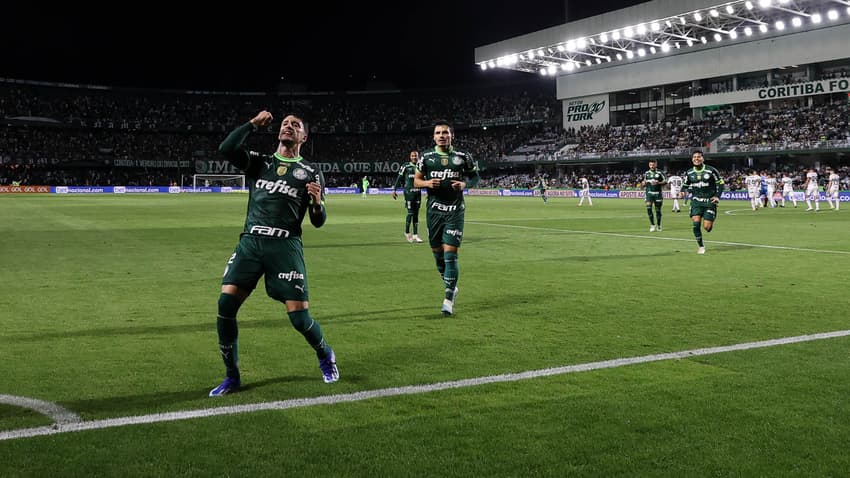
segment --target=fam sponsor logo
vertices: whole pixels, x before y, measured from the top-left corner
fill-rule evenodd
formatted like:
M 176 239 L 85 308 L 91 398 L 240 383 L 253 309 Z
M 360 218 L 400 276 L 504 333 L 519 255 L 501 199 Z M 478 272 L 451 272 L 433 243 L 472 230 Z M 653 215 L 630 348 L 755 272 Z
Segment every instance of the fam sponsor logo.
M 458 207 L 457 205 L 449 205 L 440 203 L 435 201 L 431 204 L 431 208 L 440 211 L 447 212 L 456 211 Z
M 285 273 L 279 273 L 277 277 L 282 280 L 290 281 L 295 280 L 304 280 L 304 274 L 298 272 L 293 270 Z
M 463 233 L 463 231 L 455 229 L 450 229 L 445 231 L 445 234 L 455 237 L 462 237 Z
M 264 236 L 277 237 L 287 238 L 290 236 L 290 232 L 284 229 L 275 227 L 260 225 L 254 225 L 250 230 L 250 234 L 260 235 Z

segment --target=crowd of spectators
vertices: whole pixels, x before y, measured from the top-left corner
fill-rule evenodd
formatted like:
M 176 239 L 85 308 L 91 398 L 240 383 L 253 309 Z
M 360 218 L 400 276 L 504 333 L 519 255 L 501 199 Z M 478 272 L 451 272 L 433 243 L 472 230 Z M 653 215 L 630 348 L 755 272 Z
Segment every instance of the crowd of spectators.
M 560 106 L 552 93 L 506 87 L 485 91 L 447 92 L 443 91 L 284 95 L 261 93 L 239 94 L 98 89 L 0 82 L 0 181 L 16 180 L 28 184 L 185 184 L 196 170 L 196 163 L 218 159 L 217 146 L 228 131 L 263 109 L 298 112 L 310 118 L 310 139 L 303 151 L 310 160 L 321 163 L 358 162 L 404 162 L 412 150 L 422 151 L 433 147 L 429 124 L 451 111 L 456 147 L 470 152 L 484 166 L 527 161 L 565 160 L 604 157 L 684 155 L 716 138 L 721 151 L 757 151 L 783 144 L 785 149 L 850 145 L 848 102 L 803 106 L 790 104 L 773 111 L 763 110 L 764 103 L 711 113 L 700 119 L 617 126 L 608 125 L 564 130 L 561 125 Z M 251 147 L 261 151 L 272 151 L 276 145 L 276 132 L 271 128 L 251 137 Z M 598 188 L 617 183 L 618 187 L 637 187 L 629 174 L 588 178 Z M 328 175 L 329 183 L 346 186 L 360 181 L 358 175 Z M 372 178 L 375 185 L 391 185 L 394 176 L 380 173 Z M 518 179 L 488 178 L 489 183 L 502 188 L 504 182 Z

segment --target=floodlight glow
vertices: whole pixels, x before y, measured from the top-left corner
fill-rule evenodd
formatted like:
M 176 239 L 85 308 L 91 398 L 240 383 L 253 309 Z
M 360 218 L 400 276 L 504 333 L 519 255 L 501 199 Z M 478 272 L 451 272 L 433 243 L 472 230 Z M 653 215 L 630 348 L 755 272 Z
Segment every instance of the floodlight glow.
M 850 15 L 850 6 L 848 6 L 846 10 L 846 11 L 849 17 Z
M 771 4 L 771 0 L 759 0 L 759 6 L 762 8 L 768 8 Z
M 547 74 L 547 72 L 546 68 L 541 68 L 539 71 L 540 74 L 544 76 L 548 75 Z
M 680 44 L 681 43 L 677 42 L 676 41 L 675 46 L 678 49 L 680 49 Z
M 568 62 L 561 65 L 561 68 L 566 71 L 572 71 L 574 68 L 574 66 L 572 62 Z
M 719 12 L 715 9 L 711 9 L 710 11 L 710 15 L 713 17 L 717 17 L 719 16 Z
M 738 36 L 737 32 L 734 30 L 730 30 L 728 33 L 729 37 L 732 39 L 736 39 Z
M 627 50 L 626 52 L 626 56 L 628 59 L 632 59 L 634 57 L 634 53 L 630 50 Z
M 487 70 L 487 66 L 486 62 L 484 62 L 480 64 L 481 71 L 482 70 Z
M 716 42 L 720 42 L 722 39 L 721 35 L 719 33 L 715 33 L 714 35 L 714 39 Z
M 668 28 L 672 28 L 672 24 L 670 20 L 666 20 L 665 23 Z
M 536 56 L 543 57 L 544 55 L 544 53 L 542 49 L 538 49 L 536 53 L 538 55 Z
M 669 44 L 665 42 L 661 44 L 661 51 L 664 52 L 669 52 L 670 48 Z
M 566 47 L 567 51 L 572 52 L 574 52 L 576 49 L 576 44 L 575 40 L 570 40 L 566 43 Z
M 565 50 L 565 49 L 564 45 L 560 44 L 557 46 L 557 50 L 560 52 L 564 52 Z
M 639 48 L 637 51 L 639 57 L 643 57 L 646 56 L 646 50 L 643 48 Z
M 585 38 L 580 38 L 576 41 L 576 45 L 578 49 L 582 49 L 586 48 L 587 44 L 587 42 Z
M 654 32 L 656 32 L 660 30 L 660 24 L 657 22 L 652 22 L 650 26 L 650 29 Z
M 606 33 L 602 33 L 599 37 L 600 42 L 603 43 L 607 43 L 608 41 L 608 36 Z
M 752 10 L 754 6 L 752 2 L 748 0 L 748 1 L 745 2 L 745 6 L 748 10 Z
M 802 19 L 799 17 L 794 17 L 791 22 L 794 27 L 800 27 L 802 24 Z
M 623 35 L 628 38 L 631 38 L 634 34 L 632 27 L 625 27 L 623 31 Z
M 589 59 L 588 58 L 585 62 L 585 63 L 587 66 L 591 66 L 591 60 Z
M 621 53 L 617 53 L 616 56 L 617 60 L 620 61 L 622 60 L 622 56 Z
M 488 64 L 489 68 L 491 68 L 492 69 L 496 67 L 496 65 L 493 60 L 490 60 Z
M 705 36 L 702 36 L 701 35 L 700 40 L 702 44 L 706 44 L 707 42 L 707 40 Z
M 601 59 L 597 57 L 595 60 L 596 64 L 601 64 Z
M 821 15 L 819 13 L 815 13 L 811 15 L 811 19 L 812 23 L 817 24 L 821 23 L 822 19 Z
M 557 71 L 555 66 L 554 65 L 550 65 L 547 70 L 547 71 L 550 75 L 554 75 L 556 72 Z
M 637 28 L 637 33 L 640 35 L 645 35 L 647 30 L 645 25 L 643 24 L 639 24 Z
M 581 67 L 581 64 L 577 62 L 575 62 L 575 68 L 578 69 Z
M 745 27 L 744 30 L 745 35 L 749 37 L 750 36 L 753 34 L 752 29 L 749 27 Z
M 654 46 L 651 46 L 650 48 L 650 52 L 651 54 L 655 54 L 657 50 L 656 50 Z
M 686 21 L 684 17 L 679 17 L 679 20 L 682 25 L 685 25 L 686 23 Z
M 731 5 L 727 5 L 726 7 L 726 11 L 728 14 L 732 14 L 734 13 L 734 9 Z
M 702 16 L 699 12 L 695 12 L 693 16 L 696 22 L 700 22 L 701 21 L 703 17 Z
M 785 29 L 785 24 L 783 21 L 779 20 L 777 22 L 776 20 L 775 26 L 777 30 L 781 31 Z
M 827 14 L 828 19 L 833 21 L 838 19 L 839 15 L 837 11 L 833 9 L 831 10 L 829 10 Z
M 768 31 L 768 26 L 765 24 L 761 24 L 759 27 L 760 32 L 765 33 Z
M 504 58 L 498 58 L 496 61 L 497 67 L 498 65 L 500 67 L 504 65 Z
M 785 4 L 789 3 L 790 0 L 779 0 L 777 1 L 781 4 Z
M 687 45 L 690 47 L 694 46 L 693 45 L 693 41 L 690 39 L 687 40 Z
M 617 30 L 616 30 L 612 32 L 612 37 L 615 41 L 620 39 L 621 37 L 620 32 Z
M 609 61 L 609 64 L 612 60 L 610 56 L 607 56 L 606 59 L 608 63 Z

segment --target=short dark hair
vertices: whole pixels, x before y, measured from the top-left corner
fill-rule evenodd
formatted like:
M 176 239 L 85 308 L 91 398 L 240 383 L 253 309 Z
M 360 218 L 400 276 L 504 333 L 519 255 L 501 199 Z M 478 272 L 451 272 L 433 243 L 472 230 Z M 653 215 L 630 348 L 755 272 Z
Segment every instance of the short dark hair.
M 288 116 L 294 116 L 300 120 L 301 120 L 305 134 L 309 135 L 309 128 L 308 123 L 304 116 L 300 112 L 296 111 L 293 111 L 288 113 L 283 116 L 284 118 Z
M 439 119 L 434 122 L 433 127 L 442 126 L 447 126 L 450 132 L 453 133 L 454 131 L 453 127 L 450 123 L 449 121 L 443 119 Z
M 696 151 L 692 151 L 692 157 L 693 155 L 693 154 L 697 154 L 697 153 L 704 156 L 703 151 L 701 150 L 694 150 Z

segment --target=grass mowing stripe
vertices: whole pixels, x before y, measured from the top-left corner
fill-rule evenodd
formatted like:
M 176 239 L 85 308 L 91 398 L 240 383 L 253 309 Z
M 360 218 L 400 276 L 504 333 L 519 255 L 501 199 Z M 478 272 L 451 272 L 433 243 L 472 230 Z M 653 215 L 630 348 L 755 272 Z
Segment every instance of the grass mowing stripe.
M 370 399 L 423 393 L 503 382 L 508 382 L 587 371 L 605 369 L 637 364 L 707 355 L 849 336 L 850 330 L 836 331 L 738 344 L 627 358 L 616 359 L 508 374 L 489 376 L 430 384 L 399 387 L 327 396 L 192 410 L 61 424 L 0 432 L 0 441 L 88 430 L 95 430 L 122 426 L 165 422 L 269 410 L 281 410 L 318 405 L 360 401 Z
M 691 238 L 682 238 L 662 237 L 655 235 L 645 235 L 588 231 L 574 230 L 505 224 L 492 223 L 473 221 L 466 221 L 467 224 L 474 224 L 488 226 L 552 232 L 559 232 L 570 234 L 603 235 L 602 236 L 661 240 L 694 242 L 695 240 Z M 704 240 L 705 243 L 714 244 L 739 246 L 757 248 L 788 250 L 803 252 L 807 252 L 850 255 L 850 251 L 841 251 L 821 249 L 801 248 L 789 246 L 783 246 L 720 241 Z

